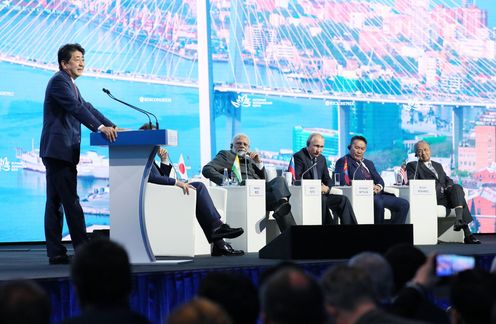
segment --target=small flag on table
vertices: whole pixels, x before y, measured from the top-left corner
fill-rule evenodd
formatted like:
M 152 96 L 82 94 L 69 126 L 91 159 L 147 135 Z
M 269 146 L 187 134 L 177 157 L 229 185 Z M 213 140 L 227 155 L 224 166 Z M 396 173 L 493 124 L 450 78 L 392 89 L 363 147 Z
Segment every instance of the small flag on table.
M 292 175 L 293 183 L 296 178 L 295 167 L 294 158 L 292 157 L 289 164 L 288 169 L 288 173 L 289 171 Z
M 234 174 L 239 184 L 240 183 L 242 182 L 242 177 L 241 172 L 240 163 L 238 155 L 236 155 L 234 162 L 231 169 L 233 174 Z
M 179 160 L 177 165 L 178 167 L 178 171 L 179 175 L 182 180 L 188 180 L 187 170 L 185 164 L 184 159 L 182 154 L 180 154 Z

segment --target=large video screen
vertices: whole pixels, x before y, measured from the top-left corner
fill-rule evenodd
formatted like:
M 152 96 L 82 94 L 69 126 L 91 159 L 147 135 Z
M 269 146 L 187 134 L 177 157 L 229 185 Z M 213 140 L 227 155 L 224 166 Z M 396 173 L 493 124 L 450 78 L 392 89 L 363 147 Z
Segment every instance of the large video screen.
M 432 144 L 433 160 L 441 162 L 451 177 L 468 190 L 467 202 L 476 219 L 471 225 L 474 232 L 496 233 L 496 9 L 489 0 L 365 0 L 361 1 L 283 0 L 210 0 L 211 44 L 214 86 L 215 150 L 227 148 L 234 133 L 241 132 L 250 135 L 252 148 L 260 152 L 266 165 L 285 169 L 293 153 L 303 147 L 309 134 L 316 131 L 324 135 L 326 142 L 325 152 L 332 170 L 334 160 L 347 153 L 339 150 L 339 142 L 355 134 L 365 135 L 369 142 L 367 156 L 375 162 L 387 183 L 394 183 L 394 174 L 402 163 L 413 158 L 413 144 L 422 138 Z M 0 2 L 0 223 L 0 242 L 44 241 L 43 223 L 45 196 L 45 170 L 38 153 L 43 117 L 44 92 L 49 79 L 58 70 L 57 51 L 62 44 L 78 42 L 87 50 L 85 74 L 76 81 L 82 96 L 120 127 L 136 129 L 147 121 L 146 117 L 108 98 L 101 90 L 106 87 L 118 98 L 157 114 L 161 128 L 178 130 L 179 146 L 169 148 L 172 163 L 184 159 L 189 177 L 201 174 L 200 124 L 198 81 L 198 49 L 196 0 L 94 1 L 87 0 L 69 1 L 10 1 Z M 89 146 L 89 131 L 83 127 L 78 190 L 89 230 L 109 227 L 108 154 L 106 148 Z M 338 122 L 340 109 L 349 113 L 349 124 L 343 130 Z

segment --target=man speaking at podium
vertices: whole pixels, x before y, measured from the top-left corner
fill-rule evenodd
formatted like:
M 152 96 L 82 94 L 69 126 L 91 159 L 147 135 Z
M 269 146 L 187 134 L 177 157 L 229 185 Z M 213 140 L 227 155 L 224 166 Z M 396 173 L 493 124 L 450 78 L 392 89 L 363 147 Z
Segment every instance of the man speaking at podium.
M 86 227 L 83 210 L 80 205 L 77 193 L 77 164 L 79 163 L 81 135 L 81 123 L 94 132 L 99 131 L 103 133 L 109 141 L 115 141 L 117 135 L 116 126 L 89 103 L 82 98 L 74 81 L 83 74 L 84 66 L 84 56 L 85 50 L 78 44 L 66 44 L 59 49 L 58 54 L 59 71 L 55 73 L 48 83 L 45 94 L 43 118 L 43 126 L 40 144 L 40 156 L 46 169 L 46 177 L 47 195 L 44 220 L 45 224 L 45 235 L 47 246 L 47 253 L 50 264 L 68 264 L 70 259 L 62 242 L 63 214 L 64 212 L 74 248 L 87 241 Z
M 332 219 L 329 209 L 333 211 L 334 215 L 341 219 L 341 224 L 357 224 L 356 218 L 351 204 L 346 196 L 340 195 L 335 195 L 330 193 L 331 188 L 334 184 L 330 177 L 327 167 L 326 159 L 322 154 L 324 147 L 324 139 L 322 135 L 318 133 L 312 133 L 308 138 L 306 144 L 307 146 L 293 155 L 295 167 L 295 180 L 308 179 L 321 179 L 322 209 L 322 224 L 337 224 L 337 219 Z
M 231 170 L 237 156 L 239 160 L 239 167 L 242 179 L 265 179 L 265 168 L 257 152 L 249 152 L 250 144 L 248 136 L 244 134 L 237 134 L 232 141 L 230 150 L 221 150 L 215 157 L 215 158 L 203 167 L 202 174 L 216 184 L 222 185 L 224 177 L 224 170 Z M 280 176 L 266 182 L 266 207 L 267 211 L 274 211 L 273 217 L 275 218 L 281 233 L 287 229 L 292 225 L 296 225 L 291 211 L 291 207 L 288 201 L 291 194 L 285 179 Z

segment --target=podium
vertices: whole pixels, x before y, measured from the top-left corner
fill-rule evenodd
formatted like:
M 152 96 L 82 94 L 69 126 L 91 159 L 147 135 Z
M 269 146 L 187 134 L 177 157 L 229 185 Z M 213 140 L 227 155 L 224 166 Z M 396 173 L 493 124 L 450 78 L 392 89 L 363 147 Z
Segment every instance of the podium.
M 438 237 L 437 210 L 437 204 L 435 186 L 435 180 L 409 180 L 409 186 L 398 186 L 400 193 L 400 197 L 409 201 L 410 205 L 409 213 L 406 222 L 413 225 L 413 241 L 415 245 L 432 245 L 437 244 Z
M 374 203 L 373 180 L 353 180 L 351 186 L 337 186 L 350 201 L 352 205 L 358 224 L 374 224 Z
M 322 225 L 321 180 L 315 180 L 303 179 L 301 181 L 301 185 L 293 185 L 288 187 L 291 193 L 289 201 L 291 205 L 291 211 L 297 225 Z M 269 242 L 279 235 L 280 231 L 274 218 L 272 216 L 268 219 L 267 230 L 267 242 Z
M 109 162 L 110 168 L 109 173 L 110 195 L 110 238 L 123 245 L 129 256 L 131 263 L 149 263 L 157 261 L 150 246 L 146 228 L 144 208 L 144 198 L 146 186 L 155 155 L 158 149 L 158 145 L 177 146 L 177 130 L 150 130 L 148 131 L 129 131 L 119 132 L 116 141 L 112 143 L 108 141 L 102 133 L 90 133 L 90 145 L 95 146 L 109 146 Z
M 265 180 L 247 179 L 245 186 L 228 186 L 222 187 L 228 190 L 227 199 L 227 206 L 226 219 L 228 224 L 232 227 L 240 227 L 244 229 L 244 234 L 237 238 L 233 239 L 229 239 L 233 248 L 242 250 L 246 252 L 257 252 L 266 244 L 265 229 L 264 225 L 266 212 L 265 189 Z

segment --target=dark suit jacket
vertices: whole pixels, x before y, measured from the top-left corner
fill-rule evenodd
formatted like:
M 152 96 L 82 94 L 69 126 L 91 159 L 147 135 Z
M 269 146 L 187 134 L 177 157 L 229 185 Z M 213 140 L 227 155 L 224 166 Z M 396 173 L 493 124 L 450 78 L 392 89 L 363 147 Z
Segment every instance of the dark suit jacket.
M 161 162 L 160 167 L 155 163 L 153 163 L 153 165 L 151 169 L 148 181 L 149 182 L 157 184 L 166 185 L 175 185 L 176 181 L 176 179 L 169 177 L 171 169 L 172 169 L 172 165 L 167 165 L 162 163 Z
M 230 177 L 231 175 L 231 169 L 235 159 L 236 154 L 229 150 L 220 150 L 214 159 L 204 166 L 202 170 L 202 174 L 209 179 L 218 185 L 222 184 L 224 168 L 228 170 Z M 254 162 L 240 157 L 240 165 L 242 177 L 244 179 L 246 179 L 246 170 L 248 173 L 248 179 L 265 179 L 265 168 L 259 169 L 256 167 Z
M 437 173 L 439 178 L 436 178 L 435 174 L 422 162 L 419 163 L 417 167 L 417 161 L 412 161 L 407 164 L 407 173 L 408 179 L 431 180 L 435 180 L 436 190 L 436 195 L 439 205 L 440 203 L 440 198 L 442 201 L 444 194 L 442 191 L 449 186 L 451 186 L 454 184 L 453 180 L 446 175 L 441 164 L 437 162 L 431 160 L 433 166 Z M 416 166 L 417 168 L 416 175 L 415 170 Z
M 81 122 L 91 130 L 95 132 L 101 124 L 108 126 L 115 126 L 112 122 L 105 117 L 89 103 L 84 100 L 77 92 L 76 88 L 72 81 L 70 76 L 64 71 L 58 71 L 50 80 L 47 86 L 45 95 L 43 125 L 40 144 L 40 157 L 44 157 L 67 161 L 75 164 L 79 163 L 81 135 Z
M 312 159 L 306 148 L 304 148 L 299 151 L 293 155 L 295 167 L 295 180 L 302 180 L 302 175 L 305 171 L 307 172 L 303 175 L 303 179 L 313 179 L 313 175 L 312 170 L 309 170 L 313 164 Z M 330 187 L 334 184 L 329 174 L 327 166 L 326 159 L 323 155 L 319 155 L 316 160 L 317 164 L 315 167 L 316 168 L 318 177 L 324 185 Z
M 354 159 L 348 154 L 340 159 L 336 162 L 335 172 L 340 174 L 340 178 L 342 179 L 343 183 L 345 182 L 344 171 L 344 163 L 346 158 L 348 162 L 348 172 L 349 180 L 352 181 L 353 179 L 358 180 L 363 180 L 365 179 L 361 171 L 362 170 L 357 170 L 359 166 L 359 162 Z M 384 189 L 384 182 L 382 178 L 376 169 L 373 162 L 367 159 L 363 159 L 363 163 L 368 169 L 374 183 L 374 185 L 381 185 Z

